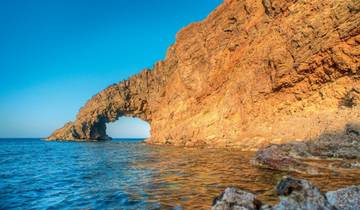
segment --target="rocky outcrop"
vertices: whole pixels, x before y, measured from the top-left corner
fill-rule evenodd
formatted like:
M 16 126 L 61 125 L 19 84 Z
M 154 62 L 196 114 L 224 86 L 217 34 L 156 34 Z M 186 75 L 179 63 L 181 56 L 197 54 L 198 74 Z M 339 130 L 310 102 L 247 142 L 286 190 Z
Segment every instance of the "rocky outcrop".
M 360 125 L 347 124 L 343 132 L 337 133 L 326 133 L 315 139 L 311 139 L 304 142 L 291 142 L 286 144 L 274 145 L 258 150 L 252 163 L 258 166 L 268 168 L 284 171 L 293 171 L 301 173 L 315 174 L 319 171 L 314 167 L 304 162 L 304 160 L 317 158 L 326 159 L 340 159 L 347 160 L 347 162 L 329 166 L 328 168 L 360 168 L 359 162 L 360 162 Z
M 328 192 L 325 194 L 326 198 L 330 205 L 335 207 L 338 209 L 346 210 L 347 209 L 351 210 L 356 209 L 360 209 L 360 186 L 354 186 L 346 188 L 340 189 L 336 191 L 332 191 Z
M 257 200 L 255 195 L 249 192 L 241 190 L 234 188 L 227 188 L 220 196 L 215 198 L 213 202 L 213 206 L 212 209 L 214 210 L 241 209 L 260 209 L 260 208 L 263 204 L 258 200 Z
M 151 112 L 148 105 L 148 99 L 152 95 L 148 93 L 153 88 L 157 88 L 156 84 L 160 84 L 157 82 L 152 82 L 150 86 L 149 81 L 153 79 L 154 73 L 150 74 L 148 70 L 144 70 L 143 72 L 129 79 L 118 84 L 115 84 L 110 86 L 93 97 L 86 104 L 80 111 L 77 116 L 75 122 L 69 122 L 62 128 L 54 132 L 48 139 L 51 140 L 106 140 L 111 138 L 106 133 L 106 123 L 115 121 L 122 116 L 130 116 L 139 118 L 149 122 L 151 121 Z
M 255 195 L 251 193 L 233 188 L 228 188 L 218 197 L 214 199 L 212 210 L 217 210 L 272 210 L 306 210 L 311 209 L 334 210 L 340 209 L 343 210 L 351 210 L 360 209 L 360 186 L 356 186 L 340 189 L 336 191 L 327 192 L 326 194 L 322 193 L 319 189 L 306 180 L 295 179 L 290 177 L 284 177 L 279 183 L 276 188 L 277 193 L 280 197 L 280 202 L 274 206 L 266 205 L 257 200 Z
M 244 150 L 252 150 L 274 143 L 285 143 L 290 141 L 314 139 L 325 133 L 338 133 L 341 138 L 343 129 L 349 123 L 360 124 L 360 12 L 360 2 L 352 0 L 226 0 L 202 22 L 192 24 L 180 31 L 177 35 L 175 44 L 169 48 L 165 59 L 155 64 L 152 69 L 145 70 L 125 81 L 115 84 L 100 92 L 87 102 L 77 115 L 76 119 L 53 133 L 48 139 L 77 140 L 101 140 L 110 138 L 106 135 L 106 123 L 117 120 L 121 116 L 137 117 L 148 122 L 151 127 L 151 136 L 146 142 L 157 144 L 169 144 L 190 146 L 205 145 L 220 147 L 238 147 Z
M 283 145 L 270 145 L 264 149 L 260 150 L 256 153 L 255 158 L 250 162 L 254 165 L 263 168 L 267 168 L 282 171 L 291 171 L 299 173 L 313 174 L 317 174 L 318 172 L 317 168 L 312 167 L 303 161 L 298 159 L 291 154 L 288 150 L 284 149 L 280 149 Z M 301 150 L 303 145 L 294 143 L 295 144 L 291 144 L 295 148 Z M 300 147 L 295 147 L 298 145 Z

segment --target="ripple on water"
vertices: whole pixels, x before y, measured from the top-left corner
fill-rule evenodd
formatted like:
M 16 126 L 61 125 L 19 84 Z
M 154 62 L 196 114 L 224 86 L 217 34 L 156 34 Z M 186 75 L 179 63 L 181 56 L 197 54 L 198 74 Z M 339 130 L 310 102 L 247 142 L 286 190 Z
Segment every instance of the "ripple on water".
M 54 142 L 42 141 L 38 139 L 1 139 L 0 144 L 0 209 L 89 209 L 106 208 L 139 209 L 208 209 L 212 203 L 212 199 L 229 186 L 238 187 L 256 193 L 264 202 L 275 203 L 277 199 L 273 187 L 282 176 L 287 174 L 264 169 L 255 168 L 248 163 L 253 153 L 240 152 L 236 150 L 183 148 L 147 145 L 136 141 L 117 141 L 96 143 Z M 314 176 L 299 176 L 304 178 L 308 178 L 324 190 L 332 190 L 346 185 L 360 184 L 360 171 L 345 171 L 341 173 L 331 173 Z

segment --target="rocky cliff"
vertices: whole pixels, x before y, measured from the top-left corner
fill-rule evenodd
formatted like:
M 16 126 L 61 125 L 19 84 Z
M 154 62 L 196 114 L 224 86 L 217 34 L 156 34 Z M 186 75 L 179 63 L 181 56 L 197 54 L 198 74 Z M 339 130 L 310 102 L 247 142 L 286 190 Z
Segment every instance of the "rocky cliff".
M 219 147 L 230 146 L 250 150 L 272 143 L 284 143 L 295 140 L 313 140 L 325 133 L 336 133 L 340 137 L 346 126 L 360 124 L 360 1 L 356 0 L 226 0 L 203 21 L 189 25 L 177 34 L 176 43 L 169 48 L 165 59 L 155 64 L 152 69 L 147 69 L 125 81 L 112 85 L 91 98 L 79 112 L 74 122 L 67 123 L 64 127 L 54 132 L 48 139 L 53 140 L 100 140 L 109 138 L 106 134 L 106 123 L 115 121 L 122 116 L 138 117 L 148 122 L 151 127 L 151 136 L 146 142 L 153 143 L 191 146 L 198 145 L 207 145 Z

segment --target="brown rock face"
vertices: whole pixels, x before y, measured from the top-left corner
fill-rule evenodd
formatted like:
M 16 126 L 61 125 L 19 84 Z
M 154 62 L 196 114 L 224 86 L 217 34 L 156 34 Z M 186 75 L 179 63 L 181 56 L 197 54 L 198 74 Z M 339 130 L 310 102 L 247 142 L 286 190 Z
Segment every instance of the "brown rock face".
M 106 123 L 117 120 L 121 116 L 134 116 L 149 122 L 151 129 L 151 136 L 147 141 L 151 143 L 182 145 L 190 146 L 201 145 L 241 147 L 245 150 L 251 150 L 272 143 L 283 143 L 293 140 L 303 140 L 314 139 L 324 133 L 335 133 L 342 132 L 347 124 L 360 124 L 360 1 L 354 0 L 227 0 L 202 22 L 192 24 L 178 33 L 176 43 L 170 47 L 165 60 L 159 62 L 150 70 L 145 70 L 127 80 L 111 86 L 96 95 L 81 109 L 74 122 L 70 122 L 50 136 L 49 140 L 106 139 Z

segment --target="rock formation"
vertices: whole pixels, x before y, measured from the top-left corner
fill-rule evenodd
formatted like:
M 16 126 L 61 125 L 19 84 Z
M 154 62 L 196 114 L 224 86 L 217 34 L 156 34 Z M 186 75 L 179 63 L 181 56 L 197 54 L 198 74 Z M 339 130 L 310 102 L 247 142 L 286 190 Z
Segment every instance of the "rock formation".
M 112 85 L 91 98 L 78 114 L 74 122 L 67 123 L 64 127 L 54 132 L 48 140 L 101 140 L 110 138 L 106 135 L 106 123 L 115 121 L 122 116 L 133 116 L 147 121 L 151 127 L 151 137 L 146 141 L 150 143 L 182 145 L 188 146 L 205 145 L 217 147 L 238 147 L 244 150 L 253 150 L 272 143 L 284 143 L 295 140 L 312 140 L 326 133 L 337 133 L 341 137 L 346 126 L 360 123 L 360 1 L 352 0 L 226 0 L 203 21 L 189 25 L 177 34 L 176 43 L 169 48 L 165 59 L 155 64 L 152 69 L 147 69 L 125 81 Z
M 316 139 L 303 142 L 290 142 L 285 144 L 271 145 L 258 151 L 257 152 L 252 163 L 258 166 L 268 168 L 285 171 L 293 171 L 301 173 L 316 174 L 318 170 L 305 162 L 303 160 L 316 158 L 329 159 L 334 158 L 347 160 L 347 162 L 332 166 L 328 168 L 360 168 L 360 126 L 347 125 L 344 131 L 337 134 L 329 134 L 325 133 Z
M 264 205 L 258 200 L 257 200 L 255 195 L 249 192 L 233 188 L 228 188 L 218 197 L 214 199 L 212 210 L 286 210 L 308 210 L 312 209 L 333 210 L 351 210 L 360 209 L 360 186 L 356 186 L 340 189 L 336 191 L 327 192 L 326 194 L 322 193 L 319 189 L 306 180 L 295 179 L 290 177 L 284 177 L 278 184 L 276 189 L 277 193 L 280 197 L 280 201 L 276 206 Z

